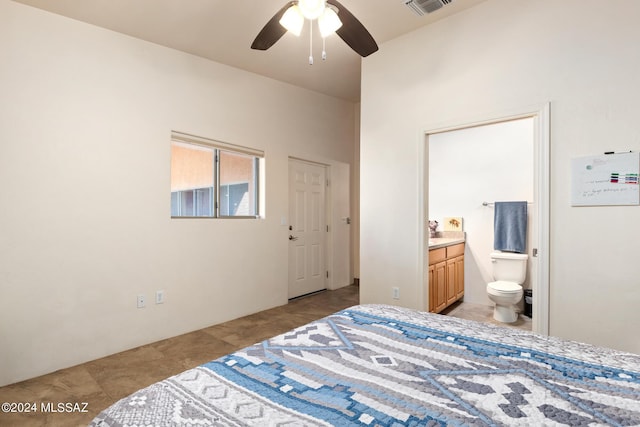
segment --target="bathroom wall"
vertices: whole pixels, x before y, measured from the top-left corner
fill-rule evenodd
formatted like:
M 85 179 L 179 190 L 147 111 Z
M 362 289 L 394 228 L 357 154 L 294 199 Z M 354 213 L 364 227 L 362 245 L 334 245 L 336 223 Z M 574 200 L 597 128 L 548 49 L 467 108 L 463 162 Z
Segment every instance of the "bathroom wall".
M 443 218 L 452 216 L 463 217 L 463 228 L 466 233 L 465 262 L 465 291 L 464 302 L 491 305 L 485 290 L 486 283 L 493 279 L 489 255 L 493 250 L 493 207 L 483 206 L 482 202 L 517 200 L 533 201 L 533 119 L 529 118 L 429 135 L 428 142 L 429 172 L 429 219 L 439 221 L 439 231 L 444 228 Z M 532 227 L 528 226 L 527 251 L 531 257 L 532 239 Z M 529 287 L 530 272 L 523 287 Z M 527 269 L 531 271 L 531 262 Z

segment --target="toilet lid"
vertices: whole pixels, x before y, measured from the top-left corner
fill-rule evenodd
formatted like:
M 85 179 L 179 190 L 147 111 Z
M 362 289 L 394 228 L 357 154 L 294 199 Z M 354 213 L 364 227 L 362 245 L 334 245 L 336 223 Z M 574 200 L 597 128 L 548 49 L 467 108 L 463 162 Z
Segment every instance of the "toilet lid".
M 516 292 L 522 289 L 522 287 L 518 284 L 514 282 L 504 281 L 497 281 L 493 282 L 490 282 L 488 285 L 493 289 L 498 291 L 507 292 Z

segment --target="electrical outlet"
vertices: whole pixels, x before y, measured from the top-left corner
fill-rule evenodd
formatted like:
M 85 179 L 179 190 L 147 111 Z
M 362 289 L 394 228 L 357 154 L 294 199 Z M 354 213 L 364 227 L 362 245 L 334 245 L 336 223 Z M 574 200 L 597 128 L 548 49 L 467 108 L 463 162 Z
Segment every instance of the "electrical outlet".
M 138 295 L 137 298 L 137 308 L 144 308 L 146 305 L 146 299 L 144 295 Z
M 400 299 L 400 291 L 399 287 L 393 287 L 392 290 L 392 298 L 395 299 Z
M 165 300 L 164 290 L 157 290 L 156 293 L 156 304 L 163 304 Z

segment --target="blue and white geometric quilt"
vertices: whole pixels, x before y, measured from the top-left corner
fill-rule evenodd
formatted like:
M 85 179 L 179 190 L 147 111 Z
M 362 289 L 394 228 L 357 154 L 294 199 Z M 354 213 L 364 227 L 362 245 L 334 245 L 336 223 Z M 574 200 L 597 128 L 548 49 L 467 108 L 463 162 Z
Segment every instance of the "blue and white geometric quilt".
M 93 426 L 356 426 L 640 426 L 640 356 L 522 331 L 396 307 L 380 305 L 360 305 L 342 311 L 167 379 L 137 392 L 106 409 L 92 422 Z

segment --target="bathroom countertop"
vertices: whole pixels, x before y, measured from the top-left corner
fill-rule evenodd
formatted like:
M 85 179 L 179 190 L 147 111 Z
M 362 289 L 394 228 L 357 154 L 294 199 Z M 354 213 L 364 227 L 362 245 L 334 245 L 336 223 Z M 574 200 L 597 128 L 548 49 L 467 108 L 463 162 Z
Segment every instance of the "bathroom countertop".
M 437 232 L 435 237 L 430 237 L 428 241 L 428 246 L 429 250 L 435 249 L 452 245 L 465 242 L 465 232 Z
M 429 250 L 452 245 L 465 242 L 465 238 L 439 238 L 430 238 L 428 244 Z

